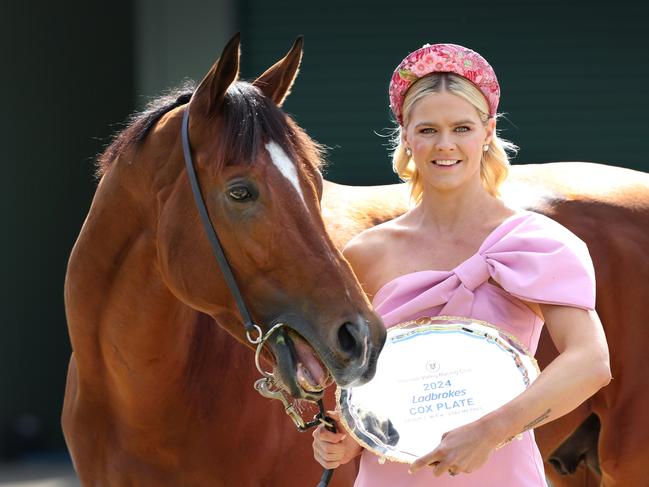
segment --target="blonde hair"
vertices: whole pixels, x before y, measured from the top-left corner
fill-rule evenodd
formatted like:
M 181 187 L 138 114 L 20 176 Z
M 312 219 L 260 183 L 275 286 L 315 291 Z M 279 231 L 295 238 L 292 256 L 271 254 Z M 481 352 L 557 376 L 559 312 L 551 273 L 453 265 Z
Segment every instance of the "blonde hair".
M 416 203 L 421 200 L 423 190 L 418 172 L 412 158 L 408 156 L 401 140 L 402 131 L 408 125 L 410 112 L 416 103 L 430 93 L 449 92 L 458 96 L 472 104 L 476 109 L 482 122 L 486 125 L 489 119 L 489 107 L 485 98 L 476 86 L 465 78 L 455 74 L 443 72 L 430 75 L 420 79 L 412 85 L 406 94 L 403 105 L 403 126 L 398 127 L 393 138 L 394 150 L 392 156 L 393 168 L 400 178 L 411 185 L 411 197 Z M 493 196 L 499 197 L 499 187 L 506 178 L 509 171 L 509 161 L 507 150 L 515 154 L 518 149 L 516 145 L 499 137 L 495 131 L 487 149 L 483 154 L 480 173 L 483 186 Z

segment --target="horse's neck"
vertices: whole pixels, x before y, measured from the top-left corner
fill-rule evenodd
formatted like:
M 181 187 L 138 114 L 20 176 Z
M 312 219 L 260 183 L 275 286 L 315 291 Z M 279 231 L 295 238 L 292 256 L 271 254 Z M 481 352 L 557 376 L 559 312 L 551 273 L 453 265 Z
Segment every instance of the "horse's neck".
M 106 372 L 112 375 L 127 374 L 136 367 L 141 371 L 143 365 L 160 367 L 156 360 L 165 356 L 159 363 L 172 364 L 177 367 L 190 341 L 182 326 L 195 320 L 196 313 L 175 298 L 165 284 L 158 270 L 153 209 L 145 207 L 133 194 L 133 188 L 123 183 L 126 178 L 119 174 L 120 167 L 113 167 L 100 183 L 91 208 L 70 258 L 66 280 L 66 309 L 71 339 L 80 373 L 92 374 Z M 158 368 L 158 376 L 165 374 Z

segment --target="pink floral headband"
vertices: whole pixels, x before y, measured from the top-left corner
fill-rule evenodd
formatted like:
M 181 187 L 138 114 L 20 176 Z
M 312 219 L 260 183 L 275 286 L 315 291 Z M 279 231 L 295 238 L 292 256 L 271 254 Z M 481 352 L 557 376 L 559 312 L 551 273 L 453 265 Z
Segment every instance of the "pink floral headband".
M 488 103 L 491 117 L 495 116 L 500 98 L 500 88 L 495 73 L 487 61 L 479 54 L 467 48 L 453 44 L 426 44 L 421 48 L 409 54 L 394 71 L 389 88 L 390 106 L 399 124 L 403 125 L 403 116 L 402 109 L 405 96 L 411 85 L 419 79 L 433 73 L 440 72 L 447 72 L 454 73 L 463 77 L 474 83 L 484 95 Z

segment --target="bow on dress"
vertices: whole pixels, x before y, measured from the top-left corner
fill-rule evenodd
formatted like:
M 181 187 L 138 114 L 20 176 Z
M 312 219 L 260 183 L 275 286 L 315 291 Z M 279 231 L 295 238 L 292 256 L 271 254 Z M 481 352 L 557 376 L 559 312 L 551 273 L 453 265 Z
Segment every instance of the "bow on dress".
M 425 316 L 461 316 L 503 322 L 511 321 L 510 313 L 521 307 L 514 298 L 532 302 L 573 306 L 586 309 L 595 309 L 595 281 L 593 265 L 585 243 L 563 226 L 541 214 L 525 211 L 511 216 L 490 233 L 474 255 L 450 271 L 424 270 L 402 275 L 386 283 L 374 296 L 373 305 L 388 326 Z M 495 292 L 506 298 L 504 304 L 493 297 Z M 496 282 L 502 289 L 490 283 L 490 279 Z

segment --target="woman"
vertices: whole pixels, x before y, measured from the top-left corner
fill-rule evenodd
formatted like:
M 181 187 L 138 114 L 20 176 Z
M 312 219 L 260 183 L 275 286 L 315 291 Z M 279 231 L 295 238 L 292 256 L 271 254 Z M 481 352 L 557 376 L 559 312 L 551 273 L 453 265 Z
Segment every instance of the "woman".
M 391 108 L 399 124 L 397 147 L 393 157 L 394 168 L 401 178 L 410 182 L 416 206 L 402 216 L 364 232 L 350 242 L 343 251 L 387 327 L 419 317 L 440 315 L 465 316 L 492 323 L 517 337 L 534 354 L 542 326 L 546 325 L 560 354 L 525 392 L 500 408 L 474 422 L 448 432 L 438 446 L 409 466 L 395 463 L 378 464 L 376 456 L 362 448 L 346 433 L 331 433 L 321 427 L 314 432 L 314 457 L 325 468 L 334 468 L 363 453 L 356 486 L 546 486 L 542 461 L 531 430 L 566 414 L 610 381 L 608 350 L 602 326 L 594 310 L 595 298 L 594 270 L 585 244 L 565 228 L 540 214 L 509 207 L 498 197 L 499 186 L 507 176 L 508 162 L 505 149 L 515 147 L 496 135 L 496 111 L 501 91 L 491 66 L 478 53 L 454 44 L 427 45 L 407 56 L 395 71 L 390 84 Z M 522 434 L 521 441 L 507 441 Z

